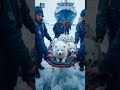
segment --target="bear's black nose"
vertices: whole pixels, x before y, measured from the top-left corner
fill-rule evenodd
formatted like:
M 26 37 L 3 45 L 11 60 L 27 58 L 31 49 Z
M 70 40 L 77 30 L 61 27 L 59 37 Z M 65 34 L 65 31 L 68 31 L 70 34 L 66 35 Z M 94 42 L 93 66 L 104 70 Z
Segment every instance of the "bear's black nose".
M 93 61 L 91 60 L 93 59 L 89 59 L 89 62 Z

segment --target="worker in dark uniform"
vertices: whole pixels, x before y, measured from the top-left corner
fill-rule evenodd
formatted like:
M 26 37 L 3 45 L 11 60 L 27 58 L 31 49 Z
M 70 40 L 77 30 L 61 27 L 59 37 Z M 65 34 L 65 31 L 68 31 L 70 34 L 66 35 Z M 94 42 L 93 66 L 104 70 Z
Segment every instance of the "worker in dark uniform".
M 84 71 L 85 61 L 85 41 L 83 41 L 80 46 L 80 48 L 79 48 L 77 53 L 71 56 L 74 58 L 77 58 L 79 62 L 80 70 L 80 71 Z
M 41 54 L 41 53 L 44 54 L 44 59 L 46 59 L 54 56 L 51 54 L 49 54 L 49 53 L 42 37 L 41 31 L 37 28 L 39 27 L 36 27 L 36 32 L 35 39 L 36 43 L 35 41 L 36 48 L 35 46 L 36 50 L 35 55 L 35 66 L 36 76 L 35 74 L 36 78 L 39 78 L 40 76 L 39 71 L 38 71 L 40 67 L 41 64 L 39 60 L 42 60 L 43 56 Z M 39 56 L 37 55 L 41 55 L 42 56 Z
M 49 58 L 47 57 L 52 57 L 52 55 L 48 53 L 48 52 L 47 48 L 44 42 L 44 36 L 45 36 L 49 39 L 47 40 L 52 40 L 47 31 L 47 29 L 44 29 L 43 28 L 44 25 L 44 28 L 46 28 L 44 22 L 40 20 L 43 18 L 43 11 L 41 7 L 37 6 L 35 8 L 35 20 L 36 18 L 35 22 L 36 20 L 35 26 L 36 24 L 36 28 L 35 41 L 35 49 L 36 47 L 35 52 L 35 66 L 36 76 L 35 74 L 36 78 L 39 78 L 40 77 L 39 70 L 39 69 L 44 70 L 44 68 L 41 64 L 43 57 L 44 54 L 44 59 Z
M 69 30 L 71 30 L 71 25 L 69 21 L 66 21 L 64 25 L 64 33 L 65 35 L 69 35 Z
M 53 31 L 55 35 L 55 38 L 59 38 L 60 35 L 64 33 L 64 27 L 62 23 L 62 20 L 61 19 L 57 19 L 59 20 L 54 24 Z
M 80 38 L 80 43 L 84 42 L 85 32 L 85 9 L 81 11 L 80 15 L 82 19 L 82 21 L 78 22 L 78 23 L 76 27 L 75 38 L 75 42 L 77 45 Z
M 82 20 L 80 23 L 79 21 L 76 27 L 75 38 L 75 44 L 78 44 L 79 38 L 80 40 L 80 47 L 76 55 L 72 56 L 74 57 L 78 59 L 79 59 L 79 61 L 80 71 L 84 71 L 85 59 L 85 39 L 84 41 L 85 33 L 85 9 L 83 9 L 80 14 L 80 15 L 82 19 Z
M 20 30 L 23 24 L 31 31 L 29 32 L 35 33 L 35 25 L 29 13 L 30 11 L 27 5 L 25 0 L 0 0 L 0 43 L 1 41 L 0 48 L 0 90 L 14 90 L 14 86 L 15 86 L 17 81 L 18 73 L 19 68 L 21 68 L 22 73 L 22 77 L 23 81 L 26 81 L 28 85 L 34 89 L 35 72 L 35 68 L 30 57 L 29 52 L 24 43 L 21 34 L 21 30 Z
M 44 42 L 44 37 L 46 37 L 51 43 L 52 39 L 48 33 L 48 31 L 46 27 L 44 21 L 43 23 L 43 18 L 44 16 L 42 8 L 38 6 L 36 6 L 35 9 L 35 23 L 37 31 L 38 31 L 42 34 L 38 35 L 37 33 L 36 35 L 38 39 L 36 39 L 36 42 L 40 42 L 42 40 L 39 40 L 39 36 L 41 35 L 41 36 L 43 40 L 43 44 Z M 43 69 L 44 71 L 44 66 L 41 65 L 43 56 L 43 52 L 37 52 L 36 55 L 37 53 L 36 58 L 37 56 L 36 61 L 37 63 L 38 61 L 39 67 L 42 71 Z M 36 46 L 36 49 L 41 48 L 44 48 L 44 46 L 42 47 L 40 47 L 40 44 L 37 48 Z
M 106 32 L 106 28 L 108 28 L 109 35 L 108 33 L 109 40 L 110 44 L 109 42 L 109 47 L 107 52 L 105 56 L 104 55 L 104 59 L 100 62 L 102 63 L 99 63 L 97 67 L 94 67 L 87 70 L 87 74 L 90 75 L 104 75 L 104 74 L 108 76 L 108 78 L 106 82 L 106 86 L 107 86 L 106 90 L 120 90 L 120 69 L 119 71 L 120 67 L 120 0 L 100 0 L 99 3 L 98 9 L 98 13 L 96 19 L 96 41 L 102 42 L 104 38 L 104 36 Z

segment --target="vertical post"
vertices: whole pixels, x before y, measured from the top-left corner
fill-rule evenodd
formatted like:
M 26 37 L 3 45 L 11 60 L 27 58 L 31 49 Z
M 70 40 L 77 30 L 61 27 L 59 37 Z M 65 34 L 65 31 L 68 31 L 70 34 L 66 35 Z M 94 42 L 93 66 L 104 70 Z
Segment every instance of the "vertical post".
M 66 6 L 67 4 L 67 0 L 66 1 Z

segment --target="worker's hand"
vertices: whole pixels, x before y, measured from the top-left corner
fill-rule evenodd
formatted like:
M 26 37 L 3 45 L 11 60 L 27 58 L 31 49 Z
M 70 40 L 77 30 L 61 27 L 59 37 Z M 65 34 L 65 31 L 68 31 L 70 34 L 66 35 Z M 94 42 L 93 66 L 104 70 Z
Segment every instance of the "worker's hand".
M 49 41 L 52 42 L 52 40 Z
M 79 42 L 75 42 L 73 43 L 77 45 L 78 43 Z
M 70 55 L 72 56 L 70 57 L 77 58 L 77 55 L 75 54 L 74 55 Z
M 102 75 L 103 74 L 99 69 L 98 67 L 91 67 L 93 68 L 89 68 L 86 70 L 86 74 L 89 75 Z
M 54 56 L 52 54 L 47 54 L 49 55 L 46 57 L 51 58 Z

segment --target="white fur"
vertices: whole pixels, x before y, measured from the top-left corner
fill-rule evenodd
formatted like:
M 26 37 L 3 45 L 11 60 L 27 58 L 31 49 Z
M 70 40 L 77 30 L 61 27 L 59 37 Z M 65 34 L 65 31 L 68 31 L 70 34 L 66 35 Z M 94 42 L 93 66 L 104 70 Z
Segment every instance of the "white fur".
M 67 44 L 69 42 L 74 42 L 74 38 L 72 36 L 68 36 L 67 34 L 66 39 Z
M 56 42 L 58 42 L 58 38 L 54 38 L 52 42 L 52 46 L 51 44 L 52 48 L 52 50 Z
M 53 50 L 53 54 L 56 58 L 59 63 L 60 61 L 61 58 L 63 60 L 60 62 L 65 62 L 66 59 L 68 54 L 66 45 L 63 41 L 59 41 L 55 43 Z
M 69 42 L 68 44 L 67 42 L 67 49 L 69 54 L 72 54 L 76 52 L 77 51 L 77 47 L 76 46 L 73 42 Z
M 59 40 L 60 40 L 66 43 L 66 35 L 62 34 L 61 34 L 59 38 Z

